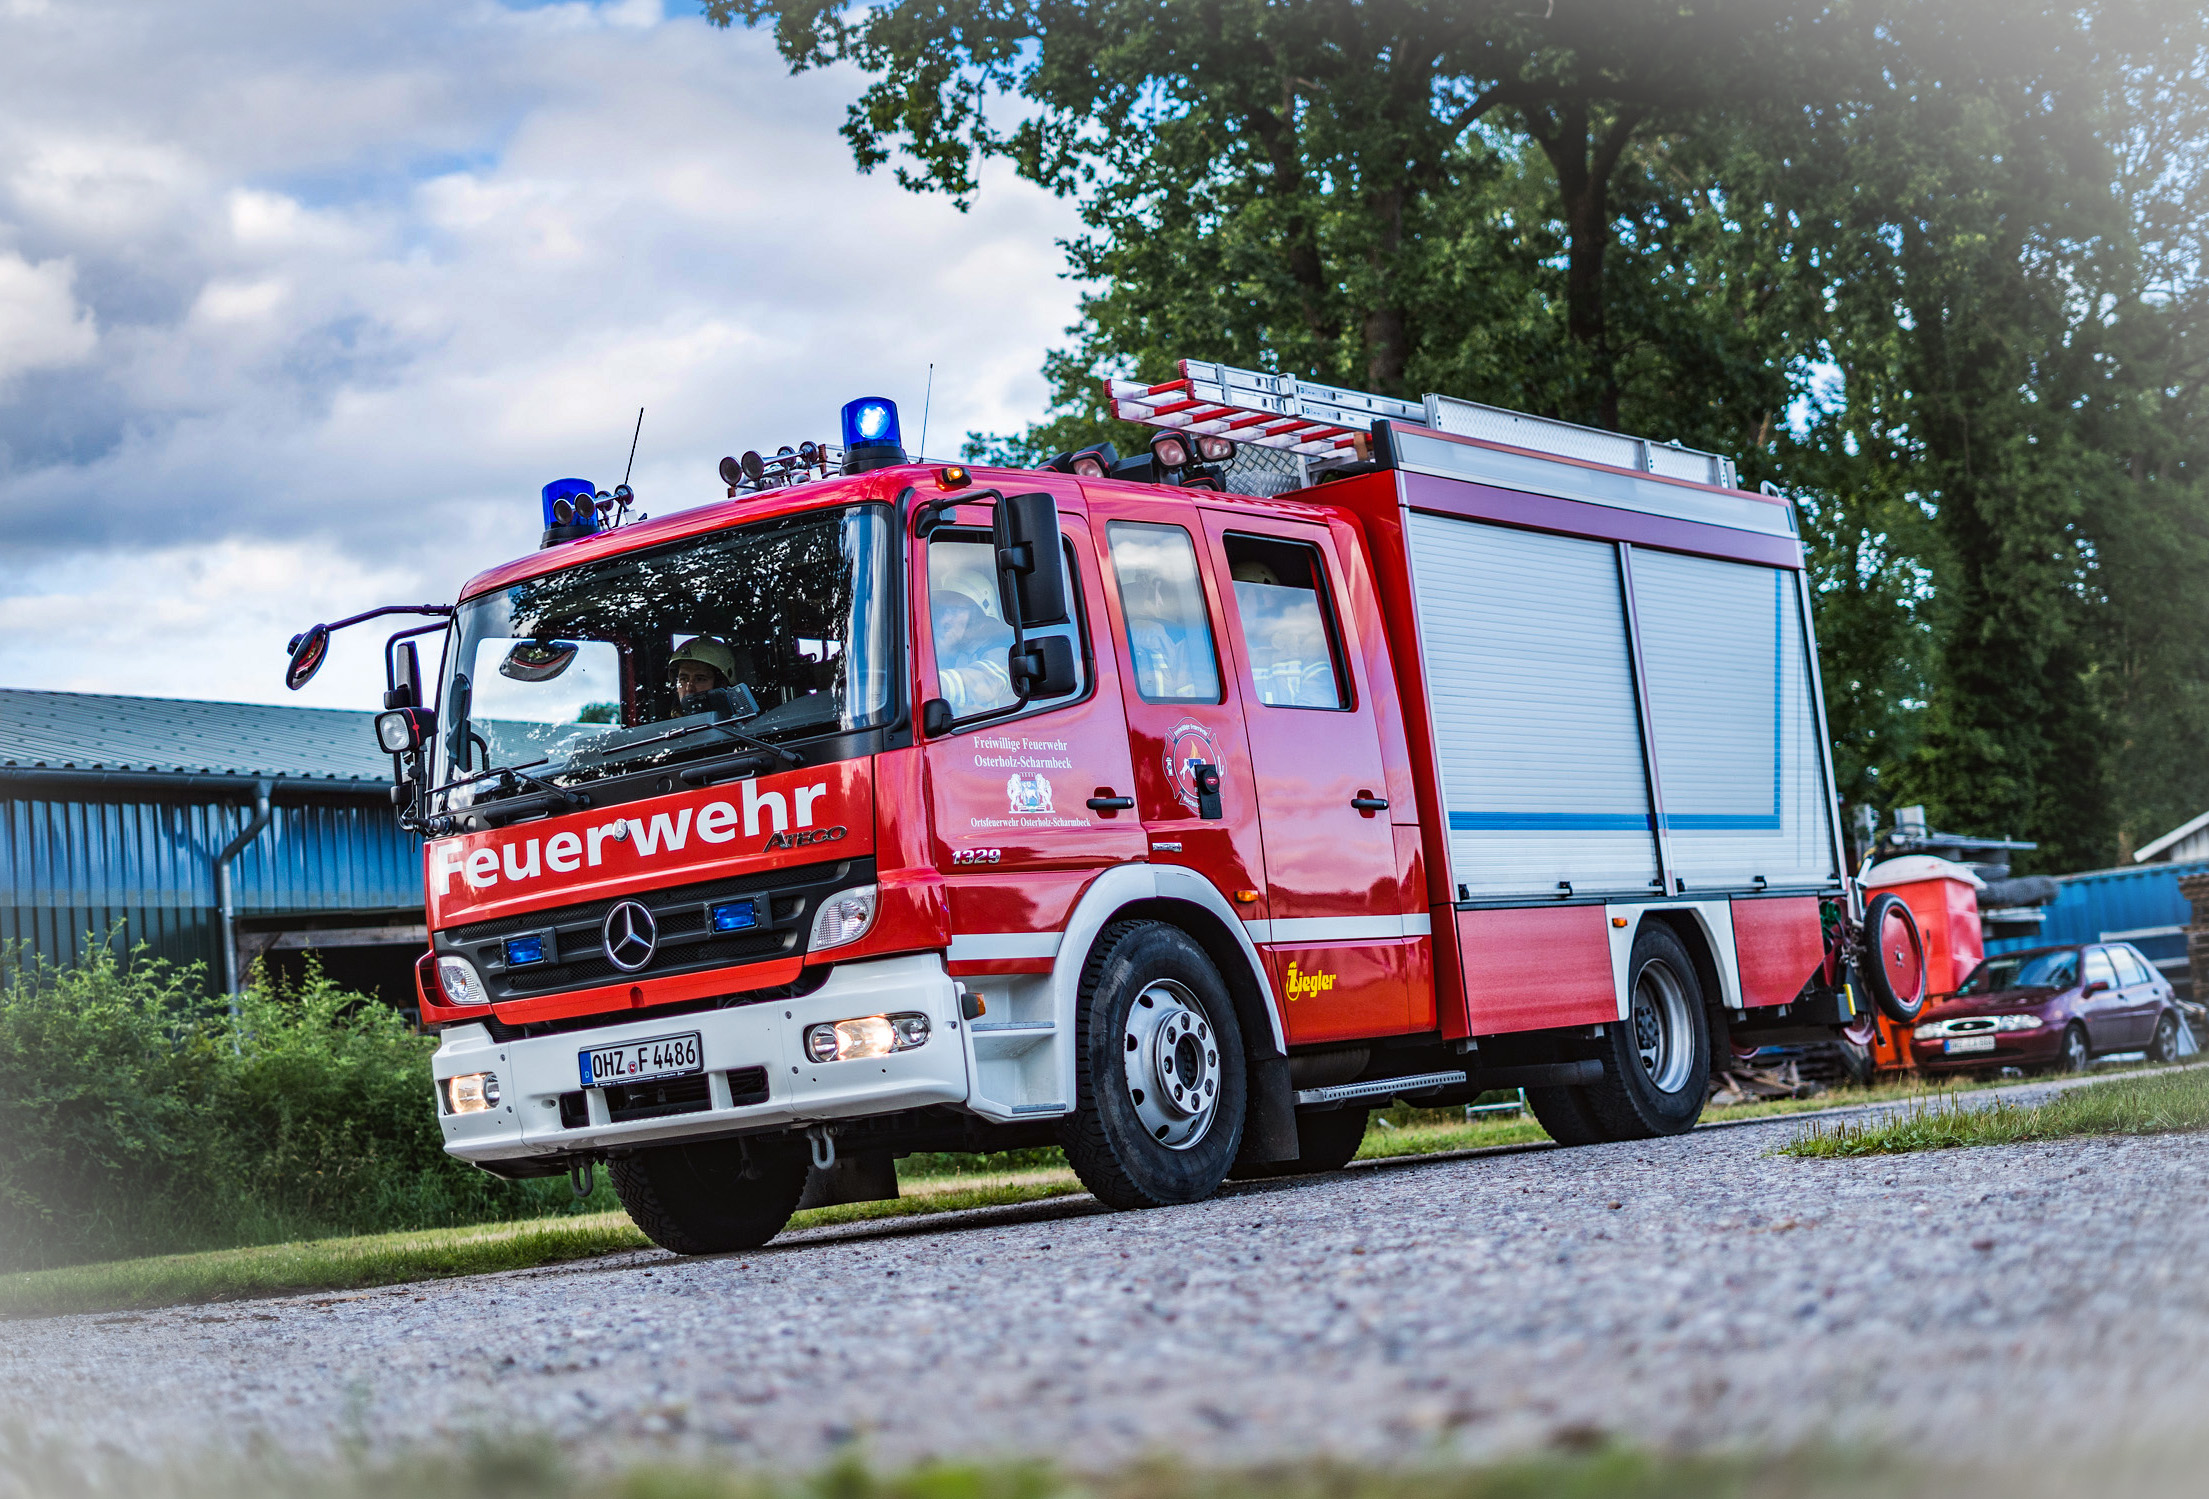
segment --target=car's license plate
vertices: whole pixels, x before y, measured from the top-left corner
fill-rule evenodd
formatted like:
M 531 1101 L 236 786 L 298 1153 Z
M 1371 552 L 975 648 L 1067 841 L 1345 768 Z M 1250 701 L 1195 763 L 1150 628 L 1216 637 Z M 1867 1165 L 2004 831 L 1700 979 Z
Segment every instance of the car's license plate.
M 579 1052 L 579 1069 L 583 1087 L 601 1087 L 645 1080 L 698 1073 L 703 1071 L 701 1033 L 690 1032 Z
M 1996 1039 L 1992 1034 L 1950 1038 L 1945 1041 L 1945 1052 L 1950 1054 L 1991 1052 L 1995 1049 Z

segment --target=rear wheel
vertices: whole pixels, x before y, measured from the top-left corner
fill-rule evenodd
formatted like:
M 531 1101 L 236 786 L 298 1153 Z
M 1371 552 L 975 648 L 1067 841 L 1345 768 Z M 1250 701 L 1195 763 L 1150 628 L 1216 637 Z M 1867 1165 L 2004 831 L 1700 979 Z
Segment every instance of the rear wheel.
M 1683 945 L 1667 926 L 1650 921 L 1637 933 L 1629 963 L 1629 1015 L 1624 1023 L 1606 1027 L 1607 1052 L 1604 1077 L 1585 1089 L 1589 1111 L 1607 1139 L 1622 1140 L 1677 1134 L 1694 1127 L 1709 1092 L 1709 1031 L 1700 984 Z
M 1106 928 L 1085 966 L 1077 1009 L 1075 1111 L 1060 1124 L 1061 1145 L 1083 1185 L 1109 1207 L 1132 1208 L 1194 1202 L 1214 1195 L 1237 1154 L 1245 1121 L 1246 1079 L 1239 1028 L 1225 984 L 1206 954 L 1186 933 L 1165 923 L 1137 921 Z
M 719 1140 L 654 1147 L 612 1159 L 609 1174 L 618 1197 L 639 1229 L 661 1247 L 686 1256 L 755 1248 L 773 1238 L 787 1223 L 805 1186 L 809 1156 L 800 1141 L 771 1139 Z
M 1295 1159 L 1239 1167 L 1229 1173 L 1238 1180 L 1254 1180 L 1330 1172 L 1342 1169 L 1355 1157 L 1368 1127 L 1370 1112 L 1367 1108 L 1351 1106 L 1337 1109 L 1299 1113 L 1296 1118 L 1299 1153 Z

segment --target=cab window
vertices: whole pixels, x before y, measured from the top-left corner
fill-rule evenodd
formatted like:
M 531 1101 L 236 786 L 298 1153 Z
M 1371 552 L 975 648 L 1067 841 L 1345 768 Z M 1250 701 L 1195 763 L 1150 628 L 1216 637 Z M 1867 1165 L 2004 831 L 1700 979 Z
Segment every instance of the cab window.
M 2117 987 L 2117 978 L 2107 950 L 2097 948 L 2089 951 L 2086 956 L 2083 971 L 2083 983 L 2087 985 L 2100 982 L 2112 988 Z
M 1348 707 L 1347 681 L 1338 634 L 1327 600 L 1324 564 L 1318 548 L 1307 543 L 1232 533 L 1223 540 L 1258 702 L 1267 706 L 1335 710 Z
M 1020 706 L 1010 678 L 1008 655 L 1016 636 L 1005 615 L 996 569 L 994 545 L 985 533 L 945 531 L 930 539 L 927 556 L 930 629 L 936 668 L 936 694 L 949 705 L 955 722 L 1010 711 Z M 1077 623 L 1031 630 L 1031 636 L 1068 635 L 1075 639 L 1079 673 L 1075 691 L 1062 697 L 1032 701 L 1026 706 L 1038 710 L 1079 699 L 1088 689 L 1089 664 Z M 1069 620 L 1080 620 L 1074 558 L 1069 546 L 1066 565 Z
M 1215 646 L 1192 539 L 1182 526 L 1115 521 L 1108 526 L 1108 542 L 1126 627 L 1128 649 L 1139 696 L 1146 702 L 1220 702 L 1222 694 Z

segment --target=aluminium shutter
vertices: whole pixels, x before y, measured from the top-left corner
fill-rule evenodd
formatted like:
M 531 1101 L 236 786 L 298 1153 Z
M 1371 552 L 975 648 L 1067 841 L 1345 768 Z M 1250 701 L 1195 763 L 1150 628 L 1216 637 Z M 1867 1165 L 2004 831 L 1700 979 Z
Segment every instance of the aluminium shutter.
M 1635 548 L 1631 568 L 1671 859 L 1689 894 L 1716 888 L 1747 890 L 1760 875 L 1774 888 L 1826 885 L 1837 879 L 1821 753 L 1795 577 L 1785 570 Z
M 1417 513 L 1406 517 L 1454 878 L 1474 897 L 1556 896 L 1565 881 L 1579 894 L 1610 892 L 1649 895 L 1657 889 L 1658 872 L 1616 549 L 1613 545 Z

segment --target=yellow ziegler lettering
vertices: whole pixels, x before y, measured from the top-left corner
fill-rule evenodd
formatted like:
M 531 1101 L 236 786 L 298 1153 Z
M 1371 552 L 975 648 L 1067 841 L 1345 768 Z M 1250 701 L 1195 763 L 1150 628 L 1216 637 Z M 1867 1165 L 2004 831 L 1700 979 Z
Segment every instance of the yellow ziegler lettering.
M 1287 970 L 1287 999 L 1292 1002 L 1300 998 L 1330 991 L 1335 985 L 1337 976 L 1331 973 L 1319 972 L 1300 972 L 1297 964 L 1292 961 Z

